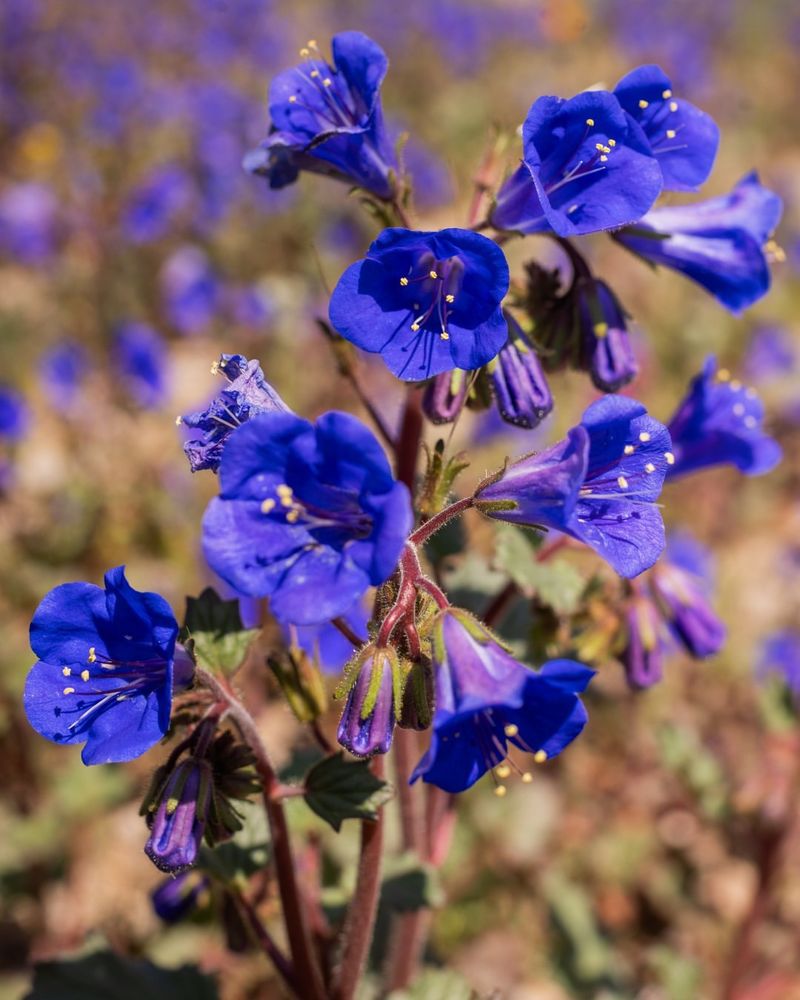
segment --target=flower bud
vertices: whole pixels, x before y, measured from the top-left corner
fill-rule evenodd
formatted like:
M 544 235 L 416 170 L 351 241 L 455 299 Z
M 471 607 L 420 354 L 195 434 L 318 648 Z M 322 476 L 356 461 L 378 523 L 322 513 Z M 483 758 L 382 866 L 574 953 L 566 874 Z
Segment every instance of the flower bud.
M 505 421 L 516 426 L 532 429 L 553 409 L 553 399 L 539 359 L 532 343 L 510 313 L 505 310 L 504 315 L 508 323 L 509 339 L 497 356 L 487 366 L 493 393 L 499 413 Z
M 349 692 L 339 725 L 337 736 L 339 743 L 354 755 L 364 757 L 387 752 L 391 745 L 398 711 L 402 702 L 402 671 L 396 651 L 392 648 L 379 648 L 368 646 L 358 654 L 355 663 L 358 674 Z
M 646 689 L 662 679 L 663 643 L 659 632 L 663 626 L 657 610 L 647 598 L 639 598 L 633 600 L 628 609 L 627 615 L 628 637 L 627 644 L 620 658 L 623 664 L 629 686 L 635 690 Z
M 425 389 L 422 400 L 422 408 L 427 417 L 435 424 L 444 424 L 453 422 L 460 412 L 466 401 L 469 382 L 469 373 L 457 368 L 450 371 L 442 372 L 429 381 Z
M 151 832 L 144 850 L 159 870 L 175 874 L 186 870 L 195 863 L 206 825 L 211 795 L 211 769 L 205 761 L 194 758 L 187 758 L 176 766 L 164 784 L 158 805 L 150 820 Z

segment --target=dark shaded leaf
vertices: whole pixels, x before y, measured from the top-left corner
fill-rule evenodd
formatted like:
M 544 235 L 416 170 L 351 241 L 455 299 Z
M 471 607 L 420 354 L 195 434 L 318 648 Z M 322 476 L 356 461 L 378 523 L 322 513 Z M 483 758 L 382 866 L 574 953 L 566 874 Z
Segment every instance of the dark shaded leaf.
M 305 782 L 305 801 L 314 812 L 338 831 L 343 820 L 347 818 L 377 820 L 378 810 L 393 794 L 391 785 L 375 777 L 370 771 L 368 760 L 356 761 L 346 760 L 341 752 L 321 761 L 308 772 Z
M 258 634 L 259 629 L 245 629 L 241 621 L 238 600 L 224 600 L 210 587 L 204 590 L 198 598 L 187 597 L 185 627 L 193 644 L 194 655 L 201 666 L 213 671 L 232 672 L 240 666 L 254 637 Z

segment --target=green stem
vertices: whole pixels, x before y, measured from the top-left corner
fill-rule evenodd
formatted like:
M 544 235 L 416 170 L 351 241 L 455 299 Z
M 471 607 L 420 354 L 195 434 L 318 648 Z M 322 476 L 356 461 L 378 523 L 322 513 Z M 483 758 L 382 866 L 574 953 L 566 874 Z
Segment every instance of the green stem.
M 285 812 L 281 801 L 274 799 L 273 794 L 281 785 L 253 718 L 231 689 L 199 666 L 196 670 L 196 680 L 210 690 L 219 701 L 224 701 L 229 715 L 254 754 L 257 772 L 261 781 L 264 805 L 271 833 L 271 843 L 282 906 L 283 917 L 292 957 L 292 963 L 298 986 L 298 996 L 303 1000 L 327 1000 L 320 968 L 312 944 L 300 891 Z

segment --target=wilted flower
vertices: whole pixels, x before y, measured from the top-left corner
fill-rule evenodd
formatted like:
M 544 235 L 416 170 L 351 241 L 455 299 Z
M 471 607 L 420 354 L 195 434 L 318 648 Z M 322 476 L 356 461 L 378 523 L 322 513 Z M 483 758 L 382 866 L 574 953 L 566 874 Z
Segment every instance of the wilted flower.
M 81 756 L 86 765 L 135 759 L 160 740 L 168 731 L 173 693 L 190 682 L 194 665 L 177 641 L 178 625 L 168 604 L 159 594 L 135 591 L 127 582 L 122 565 L 105 574 L 105 590 L 88 583 L 69 583 L 56 587 L 43 598 L 31 623 L 31 646 L 39 658 L 27 677 L 24 695 L 25 710 L 32 727 L 45 737 L 60 744 L 86 743 Z
M 242 355 L 222 354 L 212 368 L 213 374 L 222 373 L 229 383 L 211 402 L 203 411 L 179 416 L 177 424 L 202 431 L 202 436 L 186 441 L 183 446 L 193 472 L 207 469 L 217 472 L 226 442 L 236 428 L 258 414 L 272 412 L 289 412 L 289 409 L 266 379 L 259 363 L 255 360 L 249 361 Z
M 510 746 L 533 756 L 540 763 L 560 753 L 582 730 L 588 718 L 577 694 L 584 690 L 595 671 L 571 660 L 549 661 L 537 673 L 516 661 L 497 641 L 487 628 L 465 611 L 450 607 L 441 612 L 434 627 L 433 644 L 436 697 L 436 708 L 432 726 L 430 747 L 412 774 L 412 782 L 420 778 L 452 793 L 464 791 L 492 768 L 501 779 L 512 772 L 506 760 Z
M 675 459 L 668 472 L 669 479 L 718 465 L 731 464 L 747 475 L 759 475 L 770 471 L 782 459 L 781 447 L 763 429 L 764 407 L 754 390 L 745 388 L 739 380 L 732 379 L 727 369 L 718 369 L 716 359 L 711 355 L 706 361 L 702 370 L 691 382 L 687 395 L 675 412 L 668 425 L 672 440 Z
M 509 336 L 500 304 L 509 287 L 509 270 L 504 254 L 494 241 L 469 230 L 447 229 L 436 232 L 417 232 L 399 228 L 386 229 L 369 247 L 366 257 L 350 266 L 341 277 L 331 297 L 329 314 L 332 326 L 345 338 L 368 352 L 379 353 L 394 375 L 408 381 L 420 381 L 454 368 L 473 370 L 494 358 Z
M 649 415 L 640 402 L 624 397 L 610 395 L 592 404 L 584 413 L 581 424 L 569 431 L 567 438 L 536 454 L 523 456 L 479 488 L 475 496 L 475 506 L 487 516 L 515 523 L 559 530 L 594 548 L 622 577 L 634 577 L 654 564 L 664 547 L 664 528 L 657 502 L 669 463 L 673 461 L 668 430 Z
M 270 597 L 272 611 L 280 620 L 302 625 L 326 622 L 349 610 L 370 586 L 384 582 L 395 568 L 413 519 L 407 487 L 394 480 L 385 453 L 371 432 L 355 416 L 331 411 L 312 424 L 290 413 L 261 414 L 235 430 L 227 441 L 220 466 L 220 497 L 212 500 L 203 519 L 203 548 L 210 566 L 240 594 Z
M 527 233 L 550 231 L 565 237 L 611 229 L 637 221 L 651 208 L 662 188 L 661 169 L 641 128 L 623 109 L 615 96 L 605 91 L 588 91 L 568 100 L 550 96 L 539 98 L 532 106 L 523 126 L 523 163 L 500 189 L 489 219 L 496 228 Z

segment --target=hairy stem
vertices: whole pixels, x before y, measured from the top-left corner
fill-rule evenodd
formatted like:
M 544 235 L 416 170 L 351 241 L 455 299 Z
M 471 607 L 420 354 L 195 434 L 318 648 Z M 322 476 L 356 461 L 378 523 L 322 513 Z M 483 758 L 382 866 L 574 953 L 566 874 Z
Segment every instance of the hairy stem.
M 197 667 L 196 672 L 197 681 L 209 689 L 219 701 L 225 701 L 227 713 L 254 754 L 257 772 L 261 781 L 264 804 L 271 835 L 271 842 L 285 925 L 298 987 L 298 996 L 305 1000 L 326 1000 L 321 972 L 312 946 L 303 902 L 301 896 L 285 812 L 281 801 L 273 798 L 273 794 L 280 786 L 276 773 L 253 718 L 231 689 L 207 671 Z
M 421 406 L 421 390 L 417 388 L 408 386 L 407 393 L 396 454 L 397 458 L 397 465 L 396 474 L 398 479 L 408 487 L 413 497 L 416 472 L 423 427 L 423 420 Z
M 297 995 L 301 995 L 299 984 L 293 967 L 278 947 L 261 920 L 254 905 L 238 890 L 232 888 L 232 893 L 243 920 L 261 949 L 265 953 L 290 989 Z
M 361 824 L 361 844 L 356 887 L 349 906 L 342 933 L 343 945 L 341 960 L 331 993 L 332 1000 L 352 1000 L 356 992 L 366 963 L 373 934 L 380 890 L 380 877 L 383 841 L 383 808 L 380 808 L 377 821 L 364 820 Z M 383 777 L 384 761 L 380 755 L 373 759 L 372 770 L 376 777 Z
M 474 505 L 474 497 L 468 497 L 455 502 L 433 516 L 414 531 L 409 538 L 409 542 L 416 546 L 422 545 L 439 530 L 455 517 L 459 515 Z

